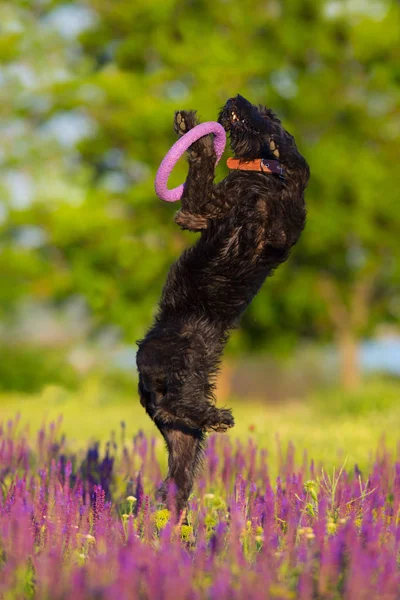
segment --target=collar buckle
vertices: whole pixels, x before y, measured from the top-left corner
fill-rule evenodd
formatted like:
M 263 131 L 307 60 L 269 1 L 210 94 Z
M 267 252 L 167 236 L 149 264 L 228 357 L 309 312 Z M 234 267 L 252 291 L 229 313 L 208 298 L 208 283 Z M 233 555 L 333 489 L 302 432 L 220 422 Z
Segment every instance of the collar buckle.
M 284 179 L 284 169 L 280 162 L 275 160 L 263 159 L 261 159 L 260 162 L 261 170 L 277 174 L 282 179 Z

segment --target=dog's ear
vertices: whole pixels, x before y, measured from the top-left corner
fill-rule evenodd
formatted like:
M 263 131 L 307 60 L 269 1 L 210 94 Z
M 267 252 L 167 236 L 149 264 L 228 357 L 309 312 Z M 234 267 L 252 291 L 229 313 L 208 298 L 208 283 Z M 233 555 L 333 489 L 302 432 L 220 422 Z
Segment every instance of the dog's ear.
M 258 108 L 259 112 L 262 117 L 267 118 L 273 121 L 278 124 L 282 123 L 281 122 L 280 120 L 272 110 L 268 108 L 263 105 L 259 105 Z

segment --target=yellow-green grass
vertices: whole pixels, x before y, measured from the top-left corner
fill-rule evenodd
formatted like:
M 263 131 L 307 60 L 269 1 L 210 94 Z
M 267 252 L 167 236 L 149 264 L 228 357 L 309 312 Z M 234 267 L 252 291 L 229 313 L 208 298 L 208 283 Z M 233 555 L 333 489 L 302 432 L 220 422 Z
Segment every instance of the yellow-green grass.
M 233 399 L 227 403 L 233 410 L 236 422 L 235 428 L 227 435 L 245 442 L 251 437 L 259 446 L 267 449 L 273 461 L 277 461 L 277 437 L 285 450 L 289 441 L 294 443 L 298 460 L 302 460 L 303 451 L 307 450 L 308 458 L 324 464 L 325 468 L 340 467 L 346 459 L 347 469 L 356 463 L 363 469 L 368 466 L 372 457 L 382 447 L 383 439 L 386 447 L 395 453 L 400 436 L 400 384 L 367 386 L 356 395 L 345 395 L 338 391 L 321 394 L 306 401 L 295 400 L 277 404 L 269 404 L 265 402 Z M 126 439 L 137 433 L 139 429 L 157 438 L 157 451 L 165 465 L 165 451 L 161 437 L 141 406 L 133 388 L 132 396 L 107 388 L 99 379 L 91 379 L 78 391 L 69 391 L 49 385 L 38 395 L 0 394 L 0 421 L 5 421 L 21 413 L 21 428 L 28 424 L 30 435 L 35 435 L 41 426 L 63 416 L 61 431 L 66 434 L 68 449 L 75 450 L 87 448 L 89 443 L 98 440 L 106 443 L 114 430 L 117 443 L 120 438 L 121 421 L 126 422 Z

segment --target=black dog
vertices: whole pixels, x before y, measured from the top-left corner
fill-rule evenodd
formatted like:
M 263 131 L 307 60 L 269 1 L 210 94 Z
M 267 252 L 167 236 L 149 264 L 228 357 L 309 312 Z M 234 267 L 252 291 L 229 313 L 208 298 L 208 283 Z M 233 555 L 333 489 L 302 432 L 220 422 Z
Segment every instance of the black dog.
M 235 167 L 221 183 L 213 184 L 216 158 L 211 135 L 194 142 L 188 152 L 189 172 L 182 198 L 182 207 L 174 219 L 182 228 L 202 233 L 196 244 L 184 252 L 169 271 L 154 325 L 138 345 L 139 395 L 142 404 L 165 438 L 169 454 L 169 472 L 160 492 L 165 501 L 169 482 L 176 484 L 176 510 L 179 515 L 186 505 L 200 461 L 207 431 L 225 431 L 235 424 L 230 410 L 215 407 L 214 386 L 220 360 L 228 335 L 268 275 L 288 258 L 290 249 L 297 241 L 305 225 L 304 191 L 309 178 L 308 165 L 297 149 L 294 139 L 282 126 L 280 121 L 270 109 L 253 105 L 241 96 L 228 100 L 219 117 L 219 121 L 230 134 L 231 147 L 236 157 Z M 175 114 L 174 126 L 178 136 L 182 135 L 197 124 L 195 111 L 180 111 Z

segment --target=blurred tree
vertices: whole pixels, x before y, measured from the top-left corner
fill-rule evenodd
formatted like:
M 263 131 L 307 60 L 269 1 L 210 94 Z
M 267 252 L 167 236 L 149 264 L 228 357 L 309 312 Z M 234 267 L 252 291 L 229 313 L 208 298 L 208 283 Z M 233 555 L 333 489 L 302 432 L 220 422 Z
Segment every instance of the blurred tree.
M 13 3 L 0 2 L 1 37 L 0 42 L 0 163 L 1 174 L 0 187 L 0 273 L 3 284 L 0 288 L 0 319 L 11 319 L 22 298 L 28 297 L 39 300 L 54 300 L 62 287 L 72 288 L 65 283 L 70 279 L 60 251 L 52 242 L 47 227 L 50 214 L 63 221 L 62 205 L 80 205 L 85 197 L 88 178 L 79 162 L 79 156 L 74 145 L 81 135 L 89 132 L 92 124 L 84 109 L 68 106 L 68 98 L 83 73 L 83 60 L 76 43 L 61 33 L 51 18 L 63 4 L 59 2 L 26 2 L 19 0 Z M 63 98 L 66 104 L 62 111 L 56 103 L 55 98 Z
M 287 3 L 274 0 L 256 4 L 249 0 L 228 3 L 214 0 L 151 2 L 122 0 L 112 5 L 106 0 L 88 0 L 100 19 L 83 37 L 84 50 L 93 57 L 97 70 L 93 78 L 105 93 L 103 105 L 93 113 L 101 133 L 81 146 L 84 157 L 97 167 L 104 179 L 116 168 L 105 165 L 103 156 L 113 147 L 126 162 L 133 159 L 153 171 L 173 140 L 171 117 L 175 108 L 196 107 L 205 119 L 215 119 L 218 107 L 237 91 L 257 102 L 267 103 L 279 113 L 311 164 L 312 178 L 308 194 L 309 222 L 299 247 L 294 250 L 292 259 L 268 282 L 245 315 L 236 343 L 240 350 L 291 345 L 300 334 L 336 338 L 342 355 L 342 383 L 349 387 L 358 383 L 357 340 L 379 320 L 395 320 L 400 316 L 398 281 L 395 276 L 400 260 L 397 240 L 400 223 L 400 213 L 396 208 L 399 173 L 396 167 L 400 132 L 399 101 L 399 6 L 387 1 L 368 3 L 297 0 Z M 159 218 L 149 217 L 149 230 L 178 237 L 171 225 L 165 225 L 167 208 L 155 200 L 149 175 L 124 192 L 139 220 L 150 211 Z M 121 173 L 126 173 L 126 163 L 120 162 Z
M 59 301 L 77 292 L 86 296 L 98 323 L 117 323 L 131 341 L 142 335 L 150 321 L 169 264 L 194 237 L 180 232 L 171 220 L 175 208 L 156 200 L 152 182 L 158 164 L 174 140 L 171 119 L 176 108 L 198 108 L 202 119 L 216 119 L 218 107 L 237 92 L 274 108 L 310 162 L 312 177 L 308 194 L 309 218 L 307 227 L 289 262 L 278 270 L 252 303 L 231 343 L 230 352 L 268 349 L 278 352 L 293 346 L 299 335 L 338 340 L 342 356 L 342 382 L 349 387 L 357 383 L 357 339 L 380 321 L 394 321 L 400 317 L 398 237 L 400 214 L 396 206 L 400 177 L 396 164 L 400 137 L 398 43 L 399 4 L 383 0 L 366 3 L 348 1 L 268 0 L 264 2 L 209 0 L 115 0 L 88 0 L 74 3 L 17 1 L 10 9 L 23 15 L 23 27 L 0 47 L 0 55 L 12 74 L 15 64 L 45 65 L 58 57 L 57 69 L 49 73 L 44 88 L 9 91 L 3 114 L 29 128 L 24 136 L 25 156 L 15 156 L 10 146 L 4 154 L 17 170 L 40 173 L 42 185 L 35 188 L 34 201 L 21 206 L 10 205 L 2 226 L 3 238 L 13 240 L 0 255 L 0 273 L 16 283 L 3 291 L 9 312 L 17 297 L 26 292 Z M 55 124 L 79 135 L 63 148 L 41 136 Z M 73 10 L 86 14 L 86 28 L 78 39 L 64 35 Z M 21 248 L 21 227 L 41 232 L 34 248 Z M 170 184 L 175 184 L 184 179 L 186 169 L 182 160 Z M 23 98 L 25 103 L 12 105 L 12 97 Z M 52 47 L 44 33 L 51 31 Z M 220 166 L 217 174 L 224 176 L 225 168 Z

